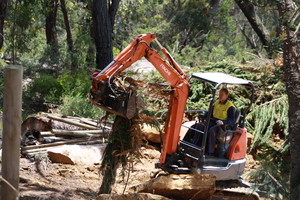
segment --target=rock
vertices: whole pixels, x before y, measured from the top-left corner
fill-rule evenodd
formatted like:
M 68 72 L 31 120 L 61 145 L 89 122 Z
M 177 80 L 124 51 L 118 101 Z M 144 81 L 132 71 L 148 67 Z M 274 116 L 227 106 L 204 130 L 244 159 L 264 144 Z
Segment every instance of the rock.
M 216 177 L 212 175 L 206 174 L 181 174 L 179 175 L 173 174 L 166 176 L 161 176 L 157 178 L 151 180 L 143 184 L 135 186 L 131 188 L 131 192 L 139 192 L 157 194 L 170 198 L 181 200 L 188 199 L 195 199 L 199 200 L 204 199 L 208 199 L 212 196 L 216 189 L 215 185 Z
M 144 193 L 135 193 L 133 194 L 128 194 L 116 195 L 102 194 L 97 197 L 96 200 L 172 200 L 166 197 L 154 194 Z
M 140 130 L 141 128 L 142 133 L 145 137 L 147 141 L 153 142 L 156 143 L 160 143 L 161 141 L 160 137 L 160 133 L 158 129 L 156 127 L 148 125 L 149 124 L 143 123 L 145 124 L 140 125 Z
M 62 153 L 55 152 L 49 151 L 48 150 L 48 155 L 50 159 L 53 163 L 59 163 L 68 164 L 75 165 L 75 162 L 68 156 L 70 155 L 64 155 L 69 153 L 66 152 Z
M 103 145 L 66 145 L 58 147 L 54 147 L 48 150 L 47 152 L 49 157 L 51 161 L 55 163 L 72 164 L 72 165 L 77 164 L 85 164 L 87 165 L 92 164 L 96 164 L 100 163 L 106 146 L 106 145 L 101 144 Z

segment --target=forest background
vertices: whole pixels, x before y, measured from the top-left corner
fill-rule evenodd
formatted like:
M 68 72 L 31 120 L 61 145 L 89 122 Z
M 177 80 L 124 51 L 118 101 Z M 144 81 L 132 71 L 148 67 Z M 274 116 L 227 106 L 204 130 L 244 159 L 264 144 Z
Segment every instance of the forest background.
M 185 68 L 188 75 L 193 72 L 214 71 L 222 72 L 253 81 L 256 87 L 255 102 L 247 118 L 248 129 L 254 136 L 249 150 L 261 164 L 261 168 L 253 176 L 253 181 L 258 183 L 259 188 L 275 198 L 299 199 L 300 191 L 300 104 L 299 39 L 300 32 L 299 0 L 140 0 L 112 0 L 108 1 L 60 0 L 1 0 L 0 5 L 0 38 L 1 68 L 9 64 L 16 64 L 24 66 L 23 114 L 23 118 L 41 111 L 53 111 L 68 115 L 73 115 L 97 119 L 104 114 L 101 110 L 93 107 L 88 101 L 90 86 L 89 74 L 96 68 L 103 68 L 138 35 L 144 33 L 156 33 L 158 39 L 169 51 L 179 64 Z M 190 100 L 188 104 L 188 109 L 197 109 L 202 106 L 201 99 L 208 98 L 199 92 L 200 88 L 192 87 Z M 165 82 L 156 71 L 149 74 L 135 74 L 140 79 L 149 82 Z M 3 70 L 1 70 L 0 90 L 3 91 Z M 160 110 L 165 109 L 166 103 L 160 102 Z M 150 102 L 149 110 L 154 107 L 157 102 Z M 152 115 L 157 116 L 157 111 L 153 110 Z M 3 103 L 3 95 L 0 95 L 0 102 Z

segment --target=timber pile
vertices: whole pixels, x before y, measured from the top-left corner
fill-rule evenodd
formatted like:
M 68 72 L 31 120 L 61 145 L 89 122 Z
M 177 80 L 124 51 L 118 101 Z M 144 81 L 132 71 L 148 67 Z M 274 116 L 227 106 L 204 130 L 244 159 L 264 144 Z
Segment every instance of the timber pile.
M 25 120 L 22 124 L 21 131 L 21 150 L 22 154 L 30 155 L 39 153 L 47 151 L 50 147 L 56 147 L 68 144 L 99 144 L 104 143 L 104 139 L 107 138 L 111 130 L 112 122 L 101 123 L 101 124 L 96 121 L 91 119 L 74 117 L 58 115 L 56 114 L 42 113 L 42 114 L 34 117 L 30 117 Z

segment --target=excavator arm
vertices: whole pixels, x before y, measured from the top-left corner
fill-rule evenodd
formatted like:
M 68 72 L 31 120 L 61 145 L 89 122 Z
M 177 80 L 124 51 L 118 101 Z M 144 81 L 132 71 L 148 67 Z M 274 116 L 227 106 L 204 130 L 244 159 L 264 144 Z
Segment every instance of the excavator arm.
M 135 62 L 143 57 L 147 59 L 165 79 L 173 90 L 173 92 L 170 96 L 167 116 L 164 128 L 163 146 L 161 151 L 160 166 L 166 162 L 167 155 L 170 155 L 176 151 L 180 137 L 179 137 L 183 115 L 189 91 L 189 85 L 187 76 L 166 49 L 155 39 L 157 35 L 153 34 L 141 34 L 136 37 L 133 42 L 126 47 L 107 67 L 100 72 L 95 72 L 92 77 L 91 101 L 96 105 L 108 111 L 127 118 L 129 116 L 120 111 L 119 107 L 115 109 L 111 106 L 106 106 L 102 97 L 107 89 L 107 87 L 112 87 L 111 80 L 116 76 L 129 67 Z M 153 40 L 157 43 L 166 58 L 165 60 L 158 52 L 158 51 L 150 46 Z M 123 106 L 129 106 L 130 102 L 128 97 L 132 94 L 125 94 L 121 104 Z M 109 89 L 110 93 L 108 96 L 115 96 L 111 93 L 115 93 L 112 89 Z M 113 98 L 108 101 L 113 101 Z

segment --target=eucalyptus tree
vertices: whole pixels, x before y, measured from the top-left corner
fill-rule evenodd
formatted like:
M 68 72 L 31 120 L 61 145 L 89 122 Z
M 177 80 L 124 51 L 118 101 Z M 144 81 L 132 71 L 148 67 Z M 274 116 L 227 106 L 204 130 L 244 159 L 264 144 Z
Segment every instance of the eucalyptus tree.
M 66 31 L 67 35 L 67 41 L 68 47 L 70 52 L 73 52 L 74 49 L 73 40 L 71 29 L 70 22 L 68 14 L 68 10 L 67 9 L 65 0 L 60 0 L 60 4 L 63 15 L 65 26 Z
M 46 17 L 46 21 L 45 25 L 47 44 L 49 44 L 51 47 L 51 53 L 52 55 L 56 55 L 58 52 L 58 46 L 57 31 L 56 26 L 57 18 L 58 0 L 45 0 Z
M 32 0 L 28 1 L 22 0 L 16 1 L 18 0 L 13 0 L 11 1 L 7 1 L 7 8 L 5 22 L 5 26 L 3 32 L 5 33 L 2 35 L 4 38 L 4 56 L 7 61 L 15 63 L 19 60 L 23 52 L 27 52 L 31 50 L 29 44 L 32 39 L 37 34 L 37 30 L 40 25 L 36 20 L 40 17 L 41 6 L 38 2 L 38 0 Z
M 289 127 L 290 149 L 291 158 L 290 189 L 290 199 L 300 199 L 300 136 L 299 132 L 300 128 L 300 61 L 300 42 L 299 31 L 300 27 L 299 10 L 300 5 L 299 1 L 286 0 L 281 0 L 277 3 L 277 7 L 280 18 L 279 34 L 281 42 L 283 62 L 284 68 L 284 75 L 286 83 L 286 87 L 288 96 L 289 108 L 288 112 L 289 120 Z
M 245 1 L 235 0 L 247 18 L 252 27 L 259 37 L 262 43 L 270 55 L 274 55 L 275 50 L 282 58 L 283 64 L 284 78 L 286 85 L 286 90 L 288 97 L 288 101 L 289 107 L 288 111 L 289 123 L 289 129 L 288 127 L 289 136 L 291 161 L 290 184 L 290 199 L 300 199 L 300 136 L 299 132 L 300 128 L 300 66 L 299 68 L 300 60 L 300 39 L 299 35 L 300 27 L 300 17 L 299 11 L 300 2 L 297 0 L 258 1 L 254 0 L 253 1 L 243 0 Z M 273 25 L 276 35 L 271 38 L 269 34 L 266 34 L 272 30 L 266 30 L 262 23 L 257 21 L 257 15 L 258 5 L 265 8 L 272 8 L 277 14 L 277 24 Z
M 92 5 L 93 26 L 94 34 L 93 34 L 96 47 L 96 60 L 97 68 L 103 69 L 107 65 L 111 62 L 113 58 L 112 49 L 112 36 L 114 24 L 115 17 L 119 6 L 120 0 L 93 0 Z

